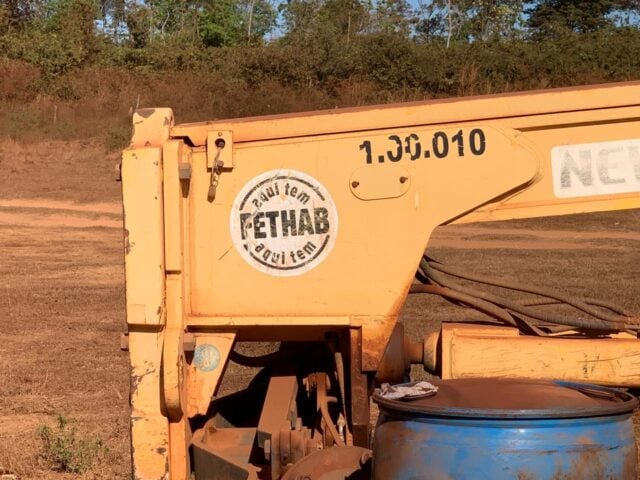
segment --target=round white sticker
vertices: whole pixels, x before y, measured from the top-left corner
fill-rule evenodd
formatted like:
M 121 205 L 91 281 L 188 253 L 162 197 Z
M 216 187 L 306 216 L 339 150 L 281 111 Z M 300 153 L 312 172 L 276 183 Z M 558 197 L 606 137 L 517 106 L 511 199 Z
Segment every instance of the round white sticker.
M 245 185 L 238 194 L 231 209 L 230 224 L 232 240 L 242 258 L 255 268 L 265 273 L 276 276 L 293 276 L 302 274 L 317 266 L 328 256 L 334 245 L 338 229 L 338 217 L 335 205 L 327 190 L 314 178 L 304 173 L 293 170 L 273 170 L 262 174 L 254 178 Z

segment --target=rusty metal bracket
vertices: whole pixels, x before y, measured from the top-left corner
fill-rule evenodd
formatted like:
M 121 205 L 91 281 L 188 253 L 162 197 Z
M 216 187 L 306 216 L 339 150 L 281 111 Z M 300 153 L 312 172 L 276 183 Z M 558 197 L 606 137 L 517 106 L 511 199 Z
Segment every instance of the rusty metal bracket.
M 249 464 L 250 457 L 254 442 L 256 432 L 256 428 L 216 428 L 214 419 L 210 419 L 204 427 L 195 433 L 191 444 L 193 453 L 195 473 L 198 480 L 240 480 L 257 479 L 256 473 L 257 469 Z
M 271 463 L 271 470 L 273 478 L 278 478 L 282 470 L 280 448 L 280 438 L 283 430 L 291 430 L 295 428 L 297 416 L 296 396 L 298 391 L 297 379 L 295 375 L 285 375 L 281 376 L 274 376 L 270 380 L 257 430 L 257 444 L 265 451 L 265 459 Z
M 368 448 L 369 446 L 370 424 L 370 407 L 368 377 L 362 370 L 362 330 L 358 328 L 350 329 L 350 366 L 349 371 L 350 381 L 349 410 L 353 436 L 353 445 Z

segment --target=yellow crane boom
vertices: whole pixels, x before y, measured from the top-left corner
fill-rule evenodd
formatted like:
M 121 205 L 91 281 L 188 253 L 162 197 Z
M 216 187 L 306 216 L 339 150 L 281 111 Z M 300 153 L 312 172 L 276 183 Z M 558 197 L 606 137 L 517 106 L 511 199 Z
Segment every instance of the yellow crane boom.
M 442 224 L 509 219 L 640 207 L 640 82 L 608 85 L 208 122 L 175 126 L 170 109 L 145 109 L 134 114 L 134 137 L 122 160 L 128 321 L 132 376 L 132 435 L 135 478 L 187 479 L 191 470 L 188 459 L 195 419 L 206 415 L 236 341 L 323 341 L 328 334 L 340 336 L 347 365 L 348 400 L 344 410 L 356 445 L 368 442 L 368 389 L 381 362 L 432 231 Z M 468 360 L 462 369 L 453 357 L 453 346 L 436 359 L 436 343 L 463 336 L 461 328 L 425 342 L 423 351 L 413 348 L 408 356 L 431 366 L 438 365 L 444 376 L 464 376 L 469 368 L 476 376 L 479 354 L 498 349 L 502 358 L 510 352 L 508 344 L 521 335 L 514 329 L 464 331 L 469 357 L 457 350 L 456 357 Z M 640 345 L 635 339 L 588 340 L 590 349 L 611 353 L 622 345 L 628 355 L 640 355 Z M 615 384 L 624 376 L 627 384 L 640 385 L 640 370 L 628 364 L 607 374 Z M 567 345 L 527 339 L 527 360 L 540 348 L 555 352 Z M 546 372 L 532 370 L 531 376 L 563 376 L 562 366 Z M 273 479 L 279 467 L 271 463 Z M 579 355 L 573 344 L 569 355 Z

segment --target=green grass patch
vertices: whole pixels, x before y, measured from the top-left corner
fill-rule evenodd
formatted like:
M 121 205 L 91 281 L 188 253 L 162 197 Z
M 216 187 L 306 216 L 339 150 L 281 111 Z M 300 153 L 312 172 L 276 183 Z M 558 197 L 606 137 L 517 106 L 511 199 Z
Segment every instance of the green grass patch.
M 37 430 L 38 435 L 42 442 L 42 456 L 57 470 L 72 473 L 83 473 L 91 469 L 98 459 L 108 451 L 101 440 L 97 438 L 89 439 L 78 437 L 77 429 L 64 415 L 58 415 L 55 426 L 40 425 Z

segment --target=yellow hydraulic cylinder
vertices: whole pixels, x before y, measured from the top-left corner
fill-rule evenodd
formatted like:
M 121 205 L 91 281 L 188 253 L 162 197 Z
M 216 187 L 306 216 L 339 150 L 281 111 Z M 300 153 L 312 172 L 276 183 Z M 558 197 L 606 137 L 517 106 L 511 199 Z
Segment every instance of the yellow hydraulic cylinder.
M 612 337 L 590 338 L 575 334 L 541 337 L 521 335 L 516 328 L 462 324 L 443 324 L 441 331 L 428 336 L 425 342 L 424 364 L 427 370 L 439 373 L 443 379 L 468 378 L 516 378 L 562 380 L 615 386 L 640 387 L 640 341 L 633 336 L 623 334 Z

